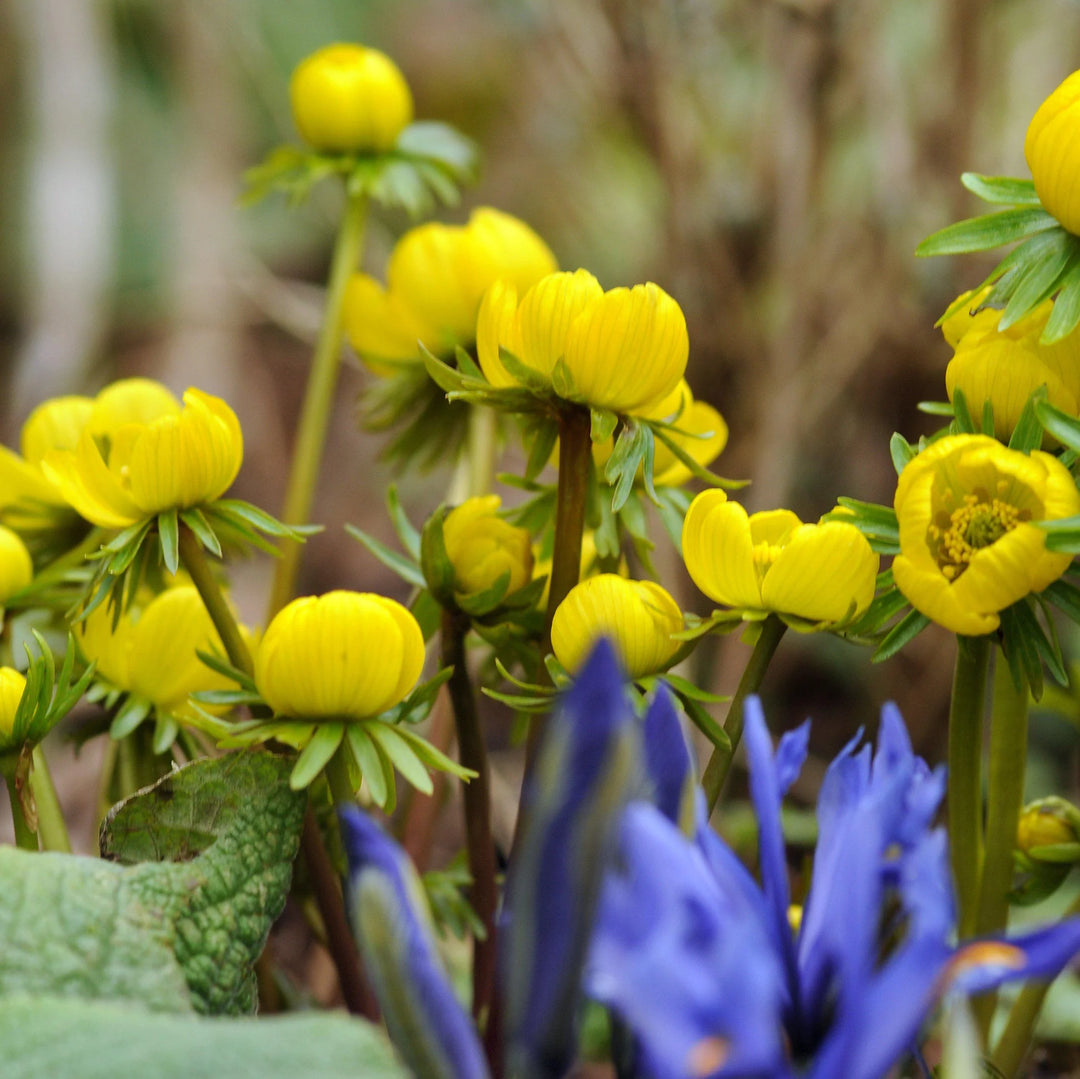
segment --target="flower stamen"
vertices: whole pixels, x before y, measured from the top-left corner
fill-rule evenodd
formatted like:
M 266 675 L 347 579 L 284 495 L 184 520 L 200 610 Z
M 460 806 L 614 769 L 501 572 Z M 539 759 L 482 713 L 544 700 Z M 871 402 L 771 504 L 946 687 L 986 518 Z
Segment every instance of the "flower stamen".
M 959 577 L 967 568 L 976 552 L 992 545 L 1020 523 L 1030 519 L 1030 511 L 1020 509 L 997 497 L 991 498 L 986 490 L 981 488 L 964 496 L 963 504 L 950 512 L 941 509 L 928 530 L 934 556 L 944 576 L 951 581 Z

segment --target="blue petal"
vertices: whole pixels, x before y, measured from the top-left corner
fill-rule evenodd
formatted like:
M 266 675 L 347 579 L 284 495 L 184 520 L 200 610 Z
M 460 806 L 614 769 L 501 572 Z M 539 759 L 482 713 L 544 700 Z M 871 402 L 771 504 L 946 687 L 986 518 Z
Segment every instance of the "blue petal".
M 627 798 L 635 766 L 635 730 L 625 682 L 611 645 L 601 640 L 573 686 L 564 695 L 551 719 L 530 780 L 525 806 L 526 820 L 508 878 L 500 960 L 504 990 L 509 1072 L 529 1075 L 561 1077 L 572 1061 L 576 1047 L 576 1017 L 582 969 L 605 870 L 613 852 L 615 825 Z
M 644 1072 L 654 1079 L 683 1079 L 687 1076 L 711 1074 L 723 1061 L 725 1074 L 767 1076 L 784 1067 L 778 1019 L 784 974 L 770 943 L 760 904 L 747 904 L 740 885 L 729 891 L 717 880 L 702 852 L 659 812 L 647 803 L 634 803 L 624 812 L 620 832 L 619 871 L 608 876 L 589 961 L 587 983 L 589 994 L 612 1008 L 636 1035 Z
M 653 802 L 668 819 L 681 827 L 686 812 L 694 778 L 693 764 L 672 695 L 666 686 L 661 684 L 657 689 L 646 713 L 642 729 L 644 765 Z
M 456 999 L 438 959 L 433 934 L 423 914 L 421 887 L 404 852 L 370 818 L 352 806 L 338 810 L 349 869 L 347 888 L 354 930 L 391 1038 L 414 1074 L 440 1079 L 484 1079 L 489 1073 L 474 1026 Z
M 1073 918 L 1054 925 L 1004 939 L 993 938 L 971 942 L 958 948 L 949 965 L 947 978 L 951 986 L 971 994 L 986 992 L 1008 981 L 1029 979 L 1052 980 L 1080 950 L 1080 918 Z

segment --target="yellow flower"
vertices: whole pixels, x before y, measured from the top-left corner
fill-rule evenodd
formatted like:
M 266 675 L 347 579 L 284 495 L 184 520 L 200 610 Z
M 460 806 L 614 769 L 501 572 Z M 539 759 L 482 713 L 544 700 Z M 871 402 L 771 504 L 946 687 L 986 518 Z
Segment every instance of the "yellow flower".
M 276 713 L 298 719 L 367 719 L 386 711 L 404 699 L 417 682 L 424 663 L 424 640 L 418 624 L 406 607 L 377 594 L 334 591 L 318 597 L 305 597 L 291 602 L 275 616 L 263 637 L 255 657 L 255 681 L 261 695 Z
M 1068 470 L 1055 457 L 1037 450 L 1028 455 L 1009 449 L 986 435 L 954 435 L 933 442 L 904 468 L 898 483 L 894 504 L 899 523 L 901 553 L 893 562 L 894 581 L 902 593 L 923 614 L 960 635 L 982 635 L 998 629 L 1000 611 L 1033 592 L 1040 592 L 1065 572 L 1072 556 L 1046 550 L 1045 534 L 1034 522 L 1069 517 L 1080 513 L 1080 495 Z
M 10 596 L 28 586 L 33 578 L 33 567 L 31 557 L 21 538 L 10 529 L 0 525 L 0 606 Z
M 193 692 L 235 688 L 232 682 L 205 665 L 199 658 L 196 651 L 225 654 L 220 638 L 195 587 L 182 584 L 166 589 L 143 604 L 130 607 L 113 627 L 113 613 L 104 603 L 93 610 L 77 628 L 76 635 L 85 658 L 97 662 L 96 673 L 116 688 L 150 701 L 159 713 L 181 719 L 195 715 L 188 699 Z
M 9 667 L 0 667 L 0 742 L 12 734 L 15 716 L 26 684 L 26 679 L 21 673 Z
M 1067 77 L 1041 105 L 1030 122 L 1025 139 L 1024 153 L 1034 181 L 1036 192 L 1044 208 L 1058 220 L 1064 228 L 1073 233 L 1080 233 L 1080 112 L 1080 70 Z
M 558 267 L 553 254 L 532 229 L 514 217 L 489 208 L 477 208 L 464 227 L 429 223 L 406 232 L 397 243 L 388 262 L 386 288 L 368 274 L 356 274 L 349 280 L 344 305 L 345 327 L 354 349 L 381 374 L 380 360 L 413 361 L 419 359 L 418 341 L 436 355 L 451 356 L 456 346 L 470 347 L 475 339 L 477 314 L 484 293 L 494 281 L 504 278 L 522 291 Z
M 633 581 L 615 574 L 600 574 L 583 581 L 572 588 L 555 612 L 551 630 L 552 647 L 556 657 L 568 671 L 574 672 L 584 663 L 599 637 L 607 637 L 612 641 L 630 678 L 639 678 L 662 671 L 679 649 L 681 643 L 670 636 L 684 629 L 682 613 L 672 597 L 659 585 L 649 581 Z
M 857 527 L 844 522 L 802 523 L 795 513 L 785 509 L 750 514 L 739 504 L 729 500 L 721 489 L 704 490 L 691 503 L 684 522 L 682 538 L 684 562 L 698 589 L 714 600 L 732 608 L 786 614 L 816 622 L 843 622 L 864 612 L 873 598 L 879 559 Z
M 401 132 L 413 119 L 413 102 L 408 84 L 395 64 L 383 52 L 360 45 L 340 43 L 324 47 L 304 59 L 292 73 L 290 95 L 295 124 L 302 137 L 316 150 L 331 152 L 383 152 L 392 148 Z
M 689 350 L 685 319 L 677 303 L 653 283 L 603 291 L 596 279 L 585 270 L 547 275 L 525 292 L 519 303 L 517 288 L 508 281 L 498 281 L 485 293 L 477 321 L 478 360 L 491 385 L 505 388 L 519 385 L 500 360 L 501 346 L 546 380 L 551 381 L 557 364 L 562 359 L 572 379 L 574 400 L 624 414 L 641 413 L 674 392 L 684 374 Z
M 1002 331 L 997 328 L 1001 315 L 1000 310 L 984 309 L 972 315 L 955 316 L 942 326 L 955 351 L 946 371 L 946 388 L 950 402 L 959 387 L 973 417 L 980 418 L 984 401 L 990 401 L 993 410 L 995 435 L 1005 442 L 1011 435 L 1031 394 L 1041 386 L 1046 385 L 1049 403 L 1072 415 L 1080 414 L 1080 333 L 1074 333 L 1051 345 L 1040 344 L 1039 338 L 1053 310 L 1053 302 L 1048 300 L 1024 318 Z
M 1065 844 L 1076 844 L 1080 839 L 1076 825 L 1077 811 L 1063 799 L 1052 797 L 1031 803 L 1023 808 L 1018 824 L 1017 848 L 1027 855 L 1035 848 Z
M 183 410 L 174 404 L 170 412 L 145 421 L 126 423 L 112 429 L 108 438 L 96 437 L 91 426 L 84 429 L 74 450 L 49 452 L 43 460 L 44 472 L 81 516 L 104 528 L 124 528 L 170 508 L 185 509 L 219 498 L 232 483 L 241 465 L 243 447 L 241 430 L 235 414 L 223 400 L 192 388 L 185 392 Z
M 175 399 L 165 387 L 149 379 L 133 378 L 113 382 L 94 398 L 75 396 L 52 398 L 35 408 L 23 425 L 20 438 L 21 456 L 4 447 L 0 447 L 0 519 L 24 532 L 54 527 L 58 514 L 72 512 L 63 495 L 42 469 L 43 459 L 53 451 L 75 451 L 82 431 L 88 429 L 101 440 L 109 440 L 113 429 L 126 423 L 144 421 L 176 407 Z
M 517 591 L 531 580 L 533 564 L 531 538 L 527 530 L 512 525 L 496 514 L 502 502 L 496 494 L 471 498 L 449 512 L 443 524 L 443 538 L 447 555 L 453 568 L 458 591 L 469 594 L 482 592 L 491 587 L 505 574 L 509 574 L 508 594 Z

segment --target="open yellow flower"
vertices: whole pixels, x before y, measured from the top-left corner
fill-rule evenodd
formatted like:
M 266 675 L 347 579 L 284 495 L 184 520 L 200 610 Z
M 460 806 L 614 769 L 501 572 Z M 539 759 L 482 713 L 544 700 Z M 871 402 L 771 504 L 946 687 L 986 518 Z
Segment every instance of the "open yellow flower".
M 16 712 L 20 703 L 26 684 L 26 679 L 21 673 L 10 667 L 0 667 L 0 744 L 12 734 Z
M 518 289 L 509 281 L 498 281 L 485 293 L 477 321 L 477 355 L 486 378 L 493 386 L 506 388 L 519 385 L 500 360 L 500 347 L 505 348 L 526 366 L 550 382 L 561 359 L 572 380 L 575 401 L 625 414 L 640 413 L 663 400 L 676 389 L 685 372 L 689 347 L 685 320 L 678 304 L 654 283 L 604 291 L 594 276 L 584 270 L 545 276 L 518 298 Z
M 386 151 L 393 147 L 400 133 L 413 119 L 413 102 L 409 86 L 397 66 L 383 52 L 357 44 L 339 43 L 321 48 L 302 61 L 293 72 L 290 84 L 290 97 L 296 126 L 304 140 L 317 150 L 332 152 Z
M 957 389 L 961 390 L 972 416 L 979 417 L 986 401 L 992 404 L 995 436 L 1006 442 L 1011 434 L 1031 394 L 1041 386 L 1046 385 L 1049 403 L 1070 414 L 1080 414 L 1080 332 L 1075 332 L 1050 345 L 1041 344 L 1039 339 L 1053 310 L 1053 302 L 1048 300 L 1022 319 L 1002 331 L 997 330 L 1002 311 L 989 309 L 955 315 L 942 326 L 955 351 L 946 371 L 946 389 L 951 402 Z
M 492 587 L 505 574 L 509 574 L 508 595 L 528 584 L 532 576 L 533 560 L 530 535 L 527 530 L 516 527 L 497 515 L 502 500 L 495 494 L 470 498 L 449 512 L 443 523 L 443 539 L 447 555 L 453 568 L 457 590 L 467 594 L 478 593 Z
M 558 268 L 554 256 L 539 236 L 522 221 L 492 208 L 476 208 L 464 227 L 431 222 L 405 232 L 395 246 L 388 263 L 386 287 L 368 274 L 355 274 L 348 283 L 344 304 L 345 329 L 356 352 L 381 374 L 380 360 L 405 362 L 419 360 L 418 341 L 436 355 L 451 356 L 456 346 L 470 347 L 475 340 L 477 314 L 484 292 L 501 277 L 522 291 Z
M 794 512 L 784 509 L 748 514 L 740 504 L 729 500 L 721 489 L 703 491 L 691 503 L 684 522 L 682 538 L 684 562 L 698 589 L 714 600 L 731 608 L 791 615 L 814 622 L 844 622 L 863 613 L 873 598 L 880 559 L 855 525 L 833 521 L 805 525 Z
M 133 422 L 143 422 L 178 408 L 175 399 L 163 385 L 146 378 L 130 378 L 111 383 L 95 397 L 67 396 L 49 399 L 34 409 L 23 425 L 20 436 L 20 455 L 0 445 L 0 520 L 21 531 L 29 532 L 54 527 L 58 516 L 72 511 L 62 493 L 42 469 L 42 461 L 54 451 L 74 451 L 84 430 L 88 430 L 100 441 L 108 441 L 114 428 Z
M 243 449 L 242 432 L 234 412 L 220 399 L 193 388 L 185 391 L 183 410 L 174 401 L 171 411 L 142 422 L 125 423 L 112 429 L 106 438 L 96 436 L 91 425 L 84 429 L 74 450 L 60 450 L 47 453 L 42 463 L 43 470 L 73 508 L 86 519 L 104 528 L 125 528 L 171 508 L 185 509 L 218 499 L 232 483 L 241 465 Z
M 612 641 L 630 678 L 638 678 L 663 671 L 679 648 L 681 643 L 670 636 L 684 629 L 682 612 L 671 596 L 659 585 L 649 581 L 634 581 L 615 574 L 600 574 L 581 582 L 572 589 L 556 610 L 551 629 L 552 647 L 556 657 L 568 671 L 576 672 L 588 657 L 599 637 L 606 637 Z
M 1024 152 L 1040 202 L 1069 232 L 1080 234 L 1080 121 L 1080 70 L 1067 77 L 1040 106 L 1030 123 L 1025 137 Z
M 104 603 L 96 608 L 77 626 L 76 637 L 86 659 L 97 662 L 96 673 L 114 687 L 149 701 L 160 715 L 183 720 L 196 715 L 188 699 L 194 692 L 235 688 L 235 684 L 203 663 L 196 652 L 225 654 L 220 638 L 195 587 L 179 583 L 127 609 L 113 628 L 113 613 Z
M 334 591 L 318 597 L 303 597 L 287 605 L 274 617 L 261 640 L 255 656 L 255 681 L 261 695 L 276 714 L 302 720 L 335 719 L 368 719 L 383 713 L 404 699 L 417 682 L 423 666 L 425 650 L 422 632 L 413 615 L 404 606 L 377 594 Z
M 928 617 L 958 634 L 976 636 L 996 631 L 1000 621 L 997 613 L 1031 593 L 1040 592 L 1064 573 L 1073 556 L 1046 550 L 1045 533 L 1032 522 L 1066 518 L 1080 513 L 1080 495 L 1069 471 L 1053 456 L 1036 450 L 1029 455 L 1009 449 L 986 435 L 954 435 L 937 440 L 910 461 L 899 477 L 894 503 L 899 524 L 901 552 L 892 563 L 896 585 L 913 606 Z

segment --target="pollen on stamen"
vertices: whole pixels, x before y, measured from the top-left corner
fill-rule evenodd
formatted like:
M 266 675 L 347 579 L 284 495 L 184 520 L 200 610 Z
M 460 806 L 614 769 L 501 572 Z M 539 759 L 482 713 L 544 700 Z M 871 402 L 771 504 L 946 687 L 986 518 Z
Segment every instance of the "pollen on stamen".
M 687 1074 L 694 1079 L 700 1079 L 713 1073 L 725 1064 L 730 1054 L 730 1043 L 724 1038 L 717 1036 L 713 1036 L 700 1040 L 691 1050 L 687 1059 Z

